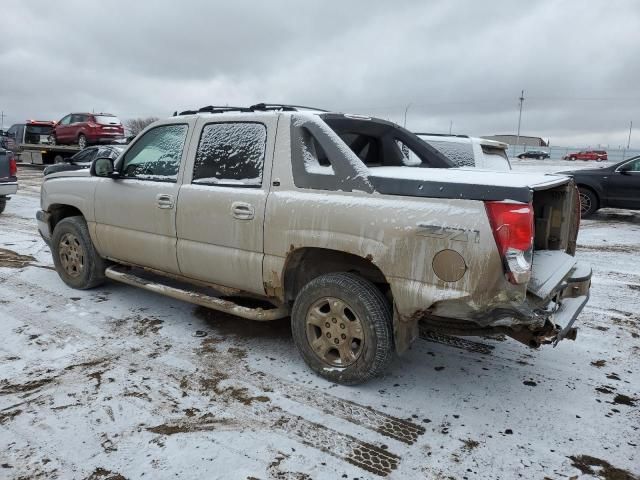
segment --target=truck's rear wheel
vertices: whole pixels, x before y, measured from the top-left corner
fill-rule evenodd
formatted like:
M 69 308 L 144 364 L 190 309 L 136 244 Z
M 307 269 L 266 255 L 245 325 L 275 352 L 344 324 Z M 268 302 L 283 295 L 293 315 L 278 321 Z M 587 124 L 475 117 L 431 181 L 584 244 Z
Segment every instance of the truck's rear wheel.
M 316 278 L 303 287 L 296 299 L 291 316 L 293 337 L 297 347 L 305 361 L 315 372 L 331 381 L 349 385 L 365 382 L 384 370 L 392 358 L 393 349 L 392 328 L 392 315 L 389 303 L 382 293 L 370 282 L 354 274 L 348 273 L 329 273 Z
M 2 196 L 0 196 L 0 214 L 5 210 L 7 201 L 6 197 Z
M 54 264 L 59 275 L 66 284 L 77 289 L 90 289 L 104 282 L 105 262 L 97 253 L 92 243 L 85 220 L 80 216 L 66 217 L 55 225 L 51 241 L 51 248 Z

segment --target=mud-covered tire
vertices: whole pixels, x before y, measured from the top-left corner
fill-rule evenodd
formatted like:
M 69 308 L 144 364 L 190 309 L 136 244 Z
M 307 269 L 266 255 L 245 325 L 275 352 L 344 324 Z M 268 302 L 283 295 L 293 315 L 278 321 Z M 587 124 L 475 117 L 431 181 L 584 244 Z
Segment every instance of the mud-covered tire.
M 76 289 L 90 289 L 102 284 L 105 280 L 104 274 L 106 266 L 105 261 L 98 254 L 94 247 L 90 237 L 86 222 L 82 216 L 75 216 L 65 218 L 58 222 L 54 229 L 51 240 L 51 250 L 55 267 L 61 279 L 69 286 Z
M 599 201 L 597 195 L 592 190 L 583 187 L 579 187 L 580 202 L 581 218 L 585 218 L 591 215 L 597 211 L 599 207 Z
M 348 385 L 363 383 L 384 371 L 393 357 L 393 335 L 391 306 L 381 291 L 370 282 L 352 273 L 331 273 L 317 277 L 304 286 L 295 300 L 291 317 L 293 339 L 301 355 L 310 368 L 319 375 L 333 382 Z M 323 358 L 314 348 L 310 339 L 323 340 L 330 331 L 338 332 L 331 341 L 338 341 L 342 330 L 341 320 L 345 323 L 350 320 L 352 325 L 347 325 L 346 332 L 361 332 L 363 339 L 347 337 L 348 350 L 353 352 L 354 344 L 357 350 L 350 364 L 342 362 L 342 351 L 336 346 L 334 355 L 341 357 L 333 362 L 326 360 L 330 352 Z M 326 301 L 330 311 L 322 313 L 319 305 Z M 316 325 L 318 318 L 321 319 L 322 326 Z M 340 305 L 334 312 L 332 305 Z
M 2 196 L 0 196 L 0 214 L 2 214 L 6 207 L 7 200 L 6 197 Z

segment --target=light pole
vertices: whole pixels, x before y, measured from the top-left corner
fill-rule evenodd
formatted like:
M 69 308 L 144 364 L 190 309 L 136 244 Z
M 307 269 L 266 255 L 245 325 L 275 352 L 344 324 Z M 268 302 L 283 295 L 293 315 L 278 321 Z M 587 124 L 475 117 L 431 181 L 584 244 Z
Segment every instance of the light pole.
M 630 143 L 632 128 L 633 123 L 631 120 L 630 122 L 629 131 L 627 147 L 627 149 L 628 151 L 630 147 Z
M 454 121 L 450 120 L 449 133 L 450 136 L 452 132 L 452 128 L 453 122 Z
M 521 120 L 523 104 L 524 100 L 525 100 L 524 95 L 524 90 L 522 90 L 521 93 L 521 97 L 519 97 L 519 114 L 517 131 L 516 146 L 515 144 L 514 154 L 516 154 L 517 153 L 517 149 L 519 142 L 521 124 Z
M 404 118 L 403 127 L 406 128 L 407 113 L 409 108 L 410 108 L 411 104 L 410 102 L 406 107 L 404 113 Z

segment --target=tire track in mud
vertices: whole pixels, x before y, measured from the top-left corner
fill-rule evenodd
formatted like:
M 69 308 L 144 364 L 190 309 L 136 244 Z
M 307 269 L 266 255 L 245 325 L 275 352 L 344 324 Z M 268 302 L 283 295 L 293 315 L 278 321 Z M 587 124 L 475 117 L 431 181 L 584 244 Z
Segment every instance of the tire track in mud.
M 403 443 L 410 445 L 414 444 L 425 432 L 425 428 L 410 421 L 395 417 L 366 406 L 325 393 L 320 397 L 311 390 L 294 383 L 286 381 L 273 375 L 261 371 L 250 374 L 254 377 L 248 381 L 265 390 L 276 389 L 286 393 L 287 398 L 301 404 L 309 406 L 319 410 L 326 414 L 337 417 Z M 237 376 L 242 376 L 242 372 L 238 370 Z
M 349 435 L 343 434 L 322 425 L 309 421 L 297 416 L 282 415 L 272 427 L 287 433 L 294 433 L 303 444 L 315 448 L 376 475 L 385 477 L 398 467 L 401 458 L 385 449 L 369 443 L 361 441 Z
M 256 409 L 251 397 L 232 398 L 233 412 L 239 418 L 250 424 L 262 424 L 267 428 L 274 428 L 286 436 L 295 438 L 302 443 L 377 475 L 385 476 L 398 467 L 401 457 L 378 445 L 366 442 L 274 407 L 269 410 L 263 406 Z M 246 386 L 269 393 L 275 384 L 283 392 L 277 392 L 305 406 L 320 409 L 324 413 L 363 427 L 376 433 L 409 445 L 414 443 L 424 432 L 424 428 L 411 422 L 390 416 L 372 408 L 325 394 L 320 399 L 317 392 L 283 380 L 263 372 L 248 371 L 238 368 L 232 370 L 233 378 L 229 378 L 235 385 L 230 391 L 248 390 Z M 85 340 L 95 343 L 95 335 L 69 324 L 57 324 L 51 329 L 51 315 L 64 314 L 68 311 L 69 300 L 60 295 L 14 277 L 5 278 L 5 284 L 18 292 L 29 291 L 39 296 L 46 295 L 47 311 L 42 313 L 41 306 L 25 302 L 10 306 L 8 311 L 22 322 L 45 331 L 54 338 L 76 337 L 81 343 Z M 102 354 L 101 361 L 105 361 L 104 355 L 115 357 L 124 345 L 120 342 L 114 344 L 111 337 L 105 337 L 99 346 L 92 345 L 73 354 L 74 365 L 91 364 L 96 357 Z M 156 360 L 162 363 L 163 376 L 171 373 L 175 376 L 193 376 L 192 372 L 164 363 L 161 357 Z M 144 348 L 135 352 L 126 351 L 127 361 L 142 364 L 148 363 L 148 353 Z M 215 364 L 237 364 L 237 356 L 216 352 Z M 55 376 L 55 385 L 64 382 L 63 377 L 75 369 L 67 367 L 62 367 L 60 374 Z M 23 385 L 11 385 L 12 392 L 29 387 L 31 383 Z M 119 327 L 133 330 L 136 326 L 122 322 Z M 79 359 L 86 350 L 91 350 L 89 358 L 84 360 Z M 50 382 L 43 382 L 35 391 L 41 392 Z M 214 392 L 213 403 L 219 403 L 221 397 Z M 211 394 L 211 390 L 198 390 L 199 394 Z M 327 403 L 335 411 L 325 411 Z M 180 402 L 180 396 L 176 395 L 174 402 Z M 110 322 L 106 328 L 114 327 L 114 322 Z M 60 335 L 59 327 L 63 327 L 64 333 Z M 223 360 L 224 355 L 229 356 L 228 361 Z M 226 412 L 231 405 L 225 405 Z M 38 382 L 37 378 L 28 382 Z M 196 349 L 200 350 L 201 346 L 197 344 Z M 89 406 L 92 400 L 88 399 Z

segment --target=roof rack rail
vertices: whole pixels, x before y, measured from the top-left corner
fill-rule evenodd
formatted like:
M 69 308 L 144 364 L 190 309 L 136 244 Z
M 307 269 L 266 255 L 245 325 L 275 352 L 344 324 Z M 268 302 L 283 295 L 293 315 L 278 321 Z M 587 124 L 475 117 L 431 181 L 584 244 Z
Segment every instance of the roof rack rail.
M 306 110 L 313 110 L 317 111 L 328 112 L 329 111 L 324 109 L 313 107 L 300 105 L 288 104 L 266 103 L 262 102 L 248 107 L 253 111 L 300 111 L 301 109 Z
M 471 138 L 467 135 L 461 134 L 456 134 L 438 133 L 434 133 L 416 132 L 412 132 L 416 135 L 434 136 L 447 137 L 469 138 Z
M 227 106 L 218 106 L 211 105 L 202 107 L 197 110 L 186 110 L 179 113 L 176 111 L 173 116 L 191 115 L 199 113 L 220 113 L 237 111 L 242 112 L 250 112 L 251 110 L 247 108 L 243 107 Z
M 255 112 L 280 111 L 290 111 L 311 110 L 325 112 L 329 111 L 320 108 L 298 105 L 279 104 L 259 103 L 248 107 L 226 106 L 217 106 L 211 105 L 200 108 L 196 110 L 186 110 L 179 113 L 176 110 L 172 116 L 193 115 L 199 113 L 215 113 L 238 112 L 244 113 Z

